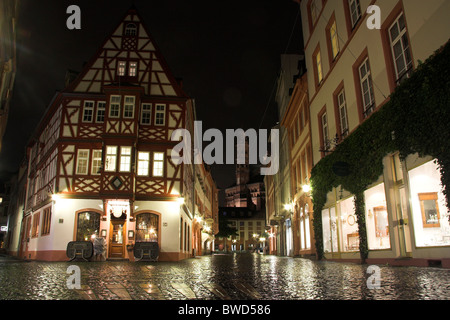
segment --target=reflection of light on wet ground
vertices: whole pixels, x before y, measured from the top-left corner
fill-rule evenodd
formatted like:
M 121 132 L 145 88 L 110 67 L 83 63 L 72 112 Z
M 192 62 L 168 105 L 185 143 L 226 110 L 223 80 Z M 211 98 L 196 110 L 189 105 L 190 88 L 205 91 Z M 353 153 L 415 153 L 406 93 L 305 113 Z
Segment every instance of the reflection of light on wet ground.
M 360 300 L 364 299 L 377 300 L 385 299 L 390 300 L 400 299 L 405 300 L 431 299 L 450 300 L 450 270 L 437 268 L 398 267 L 380 266 L 380 286 L 375 289 L 368 289 L 367 281 L 370 276 L 367 265 L 321 261 L 314 261 L 306 259 L 246 253 L 209 255 L 177 262 L 105 262 L 47 263 L 43 262 L 21 263 L 3 263 L 0 269 L 0 299 L 95 299 L 106 300 L 131 299 L 154 300 L 163 299 L 172 300 L 195 299 L 224 299 L 238 300 L 242 299 L 273 300 Z M 66 283 L 68 277 L 66 270 L 73 263 L 81 268 L 81 290 L 68 290 Z

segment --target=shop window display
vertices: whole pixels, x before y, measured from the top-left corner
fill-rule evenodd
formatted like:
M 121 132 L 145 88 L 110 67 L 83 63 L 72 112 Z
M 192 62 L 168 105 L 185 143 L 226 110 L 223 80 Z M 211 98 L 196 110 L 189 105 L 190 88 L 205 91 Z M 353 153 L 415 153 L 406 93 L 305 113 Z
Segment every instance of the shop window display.
M 409 171 L 409 180 L 411 204 L 416 247 L 443 246 L 450 246 L 450 227 L 448 218 L 449 214 L 442 191 L 440 183 L 440 173 L 436 164 L 431 161 Z
M 378 185 L 365 191 L 366 222 L 367 226 L 368 245 L 370 250 L 388 249 L 391 247 L 390 242 L 388 213 L 387 211 L 385 193 L 385 187 L 384 182 Z
M 322 210 L 322 224 L 323 234 L 324 252 L 327 253 L 334 252 L 338 252 L 337 229 L 336 216 L 336 212 L 335 207 L 333 207 Z
M 358 226 L 355 214 L 354 201 L 354 197 L 352 197 L 339 202 L 339 220 L 340 224 L 341 246 L 341 251 L 345 252 L 352 251 L 359 251 L 359 241 Z

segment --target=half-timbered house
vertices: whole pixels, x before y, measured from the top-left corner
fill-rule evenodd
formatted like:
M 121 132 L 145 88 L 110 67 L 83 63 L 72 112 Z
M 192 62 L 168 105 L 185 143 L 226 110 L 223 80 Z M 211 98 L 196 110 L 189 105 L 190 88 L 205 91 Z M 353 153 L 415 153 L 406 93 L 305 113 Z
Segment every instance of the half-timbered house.
M 180 84 L 172 74 L 137 11 L 131 8 L 77 77 L 53 98 L 28 147 L 29 168 L 23 233 L 20 256 L 28 259 L 51 260 L 66 260 L 66 246 L 71 241 L 92 241 L 98 237 L 104 238 L 106 247 L 103 258 L 133 259 L 132 249 L 137 242 L 148 241 L 158 242 L 160 260 L 182 260 L 210 245 L 202 234 L 214 233 L 217 210 L 217 189 L 204 165 L 175 164 L 170 157 L 176 142 L 171 141 L 171 133 L 178 128 L 192 128 L 195 115 L 193 100 L 184 93 Z M 194 188 L 200 182 L 202 188 Z

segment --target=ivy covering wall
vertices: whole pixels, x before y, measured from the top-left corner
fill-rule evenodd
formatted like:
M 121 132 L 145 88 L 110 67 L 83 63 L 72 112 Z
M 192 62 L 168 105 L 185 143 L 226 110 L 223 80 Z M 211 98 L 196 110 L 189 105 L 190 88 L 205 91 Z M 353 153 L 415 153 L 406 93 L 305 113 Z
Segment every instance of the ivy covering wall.
M 368 248 L 365 218 L 364 191 L 383 174 L 383 158 L 393 152 L 399 151 L 402 158 L 416 153 L 420 156 L 431 156 L 436 159 L 440 169 L 442 187 L 449 209 L 450 201 L 450 41 L 423 63 L 420 62 L 411 77 L 403 82 L 391 95 L 389 101 L 374 113 L 340 144 L 335 149 L 331 154 L 321 159 L 311 171 L 311 183 L 314 208 L 314 218 L 313 223 L 316 248 L 319 260 L 323 258 L 322 211 L 327 199 L 327 193 L 339 186 L 355 195 L 355 213 L 358 225 L 360 238 L 360 255 L 363 262 L 368 256 Z M 336 167 L 343 164 L 348 165 L 348 175 L 335 175 Z

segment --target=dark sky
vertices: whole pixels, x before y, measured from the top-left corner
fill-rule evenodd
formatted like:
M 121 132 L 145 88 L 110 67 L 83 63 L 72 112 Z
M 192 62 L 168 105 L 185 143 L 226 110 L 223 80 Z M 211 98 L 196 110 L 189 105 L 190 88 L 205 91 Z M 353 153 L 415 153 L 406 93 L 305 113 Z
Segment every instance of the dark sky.
M 17 73 L 11 111 L 0 157 L 0 177 L 16 170 L 24 155 L 25 145 L 56 91 L 63 89 L 65 72 L 69 69 L 80 71 L 83 63 L 90 60 L 105 38 L 113 29 L 133 2 L 139 11 L 148 29 L 166 60 L 174 76 L 183 79 L 185 93 L 195 99 L 198 118 L 203 121 L 203 129 L 252 128 L 269 128 L 276 123 L 276 106 L 272 92 L 280 67 L 280 55 L 284 53 L 300 53 L 302 49 L 301 28 L 299 5 L 291 0 L 232 0 L 228 1 L 180 0 L 123 0 L 119 1 L 103 0 L 20 0 L 18 23 L 17 56 Z M 234 166 L 220 167 L 214 165 L 213 172 L 220 189 L 234 183 Z M 67 30 L 66 25 L 66 9 L 71 3 L 81 7 L 81 30 Z M 269 108 L 263 121 L 263 114 L 268 104 Z

